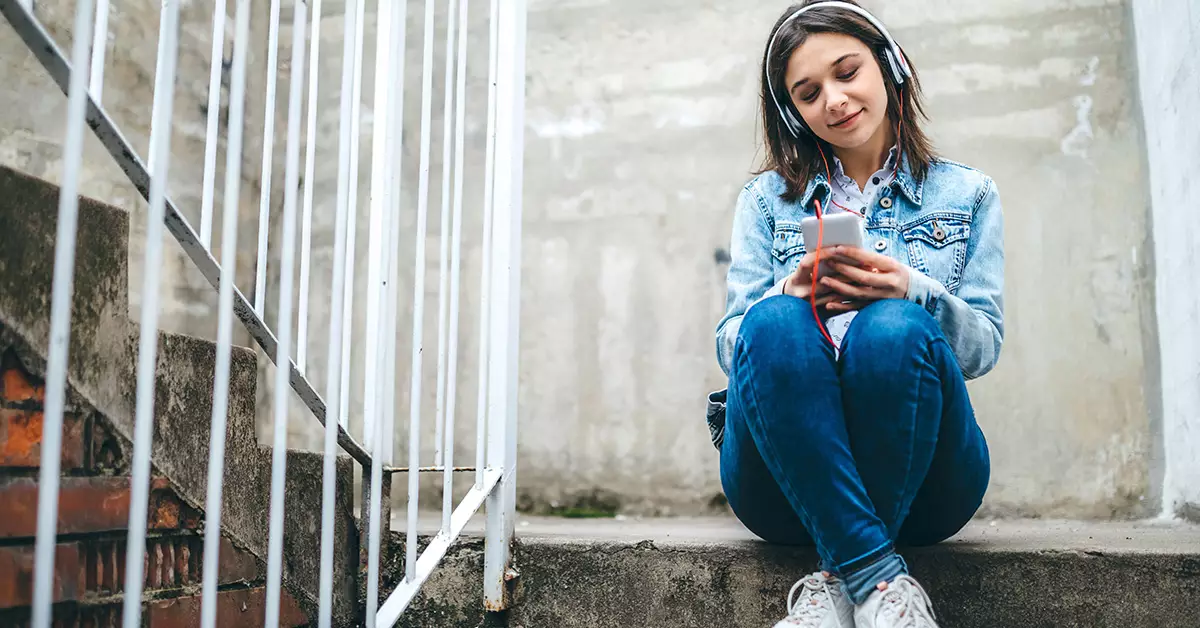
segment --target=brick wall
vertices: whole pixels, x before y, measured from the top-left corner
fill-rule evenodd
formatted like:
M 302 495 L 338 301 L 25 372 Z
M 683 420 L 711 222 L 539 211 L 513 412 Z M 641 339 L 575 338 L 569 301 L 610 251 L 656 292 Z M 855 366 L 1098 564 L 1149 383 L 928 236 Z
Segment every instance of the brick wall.
M 64 418 L 54 585 L 55 627 L 119 627 L 125 575 L 126 543 L 131 486 L 128 467 L 129 447 L 108 428 L 105 418 L 85 408 L 68 404 Z M 41 458 L 44 387 L 10 350 L 0 354 L 0 626 L 26 626 L 29 622 L 37 519 L 38 475 Z M 144 625 L 154 628 L 199 625 L 203 556 L 203 514 L 182 501 L 165 478 L 152 478 L 144 562 Z M 262 626 L 265 605 L 265 568 L 257 558 L 223 538 L 219 564 L 218 626 Z M 308 619 L 292 597 L 283 592 L 281 625 L 306 626 Z

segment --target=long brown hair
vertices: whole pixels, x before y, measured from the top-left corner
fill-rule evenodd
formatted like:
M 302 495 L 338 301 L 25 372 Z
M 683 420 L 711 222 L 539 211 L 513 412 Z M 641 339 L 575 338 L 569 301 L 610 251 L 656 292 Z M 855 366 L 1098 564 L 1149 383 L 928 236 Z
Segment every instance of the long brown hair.
M 918 122 L 927 119 L 922 102 L 920 83 L 915 68 L 900 90 L 890 77 L 890 70 L 883 51 L 889 46 L 882 33 L 865 18 L 851 11 L 834 7 L 821 7 L 809 10 L 795 19 L 786 21 L 794 12 L 819 0 L 806 0 L 787 9 L 776 22 L 764 51 L 761 81 L 761 113 L 767 154 L 757 175 L 774 170 L 782 176 L 786 183 L 785 200 L 795 201 L 803 194 L 809 181 L 825 168 L 820 150 L 832 153 L 832 147 L 812 133 L 802 133 L 798 139 L 788 130 L 772 96 L 769 85 L 777 86 L 775 96 L 781 105 L 790 108 L 793 115 L 802 120 L 786 88 L 786 69 L 793 54 L 813 33 L 832 33 L 848 35 L 859 39 L 872 51 L 883 72 L 888 99 L 888 122 L 893 125 L 902 120 L 902 131 L 898 139 L 902 155 L 913 175 L 920 180 L 924 178 L 935 156 L 932 145 Z M 858 6 L 855 0 L 842 0 Z

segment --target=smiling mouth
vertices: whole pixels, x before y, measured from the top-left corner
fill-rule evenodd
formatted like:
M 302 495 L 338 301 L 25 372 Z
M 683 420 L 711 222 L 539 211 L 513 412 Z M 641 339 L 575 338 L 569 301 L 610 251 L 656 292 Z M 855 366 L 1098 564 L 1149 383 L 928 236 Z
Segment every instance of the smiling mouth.
M 839 128 L 844 126 L 854 121 L 862 114 L 862 110 L 839 121 L 829 126 L 835 128 Z

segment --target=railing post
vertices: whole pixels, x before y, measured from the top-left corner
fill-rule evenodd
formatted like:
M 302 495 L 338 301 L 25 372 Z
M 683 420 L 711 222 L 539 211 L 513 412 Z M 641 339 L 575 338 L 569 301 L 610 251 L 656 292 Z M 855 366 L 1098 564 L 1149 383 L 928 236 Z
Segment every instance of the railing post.
M 526 12 L 526 0 L 508 0 L 499 3 L 498 32 L 495 187 L 494 192 L 494 239 L 492 256 L 489 371 L 487 461 L 489 468 L 501 469 L 503 474 L 499 484 L 487 499 L 487 524 L 485 554 L 485 609 L 500 612 L 508 607 L 505 582 L 510 563 L 516 501 L 517 399 L 521 262 L 521 231 L 523 184 Z
M 72 62 L 62 158 L 62 172 L 55 243 L 55 263 L 53 272 L 45 405 L 38 502 L 32 618 L 30 624 L 34 628 L 48 628 L 52 623 L 52 604 L 54 600 L 55 550 L 57 543 L 58 504 L 64 407 L 66 400 L 66 376 L 69 357 L 79 202 L 78 194 L 85 128 L 85 118 L 88 95 L 84 70 L 88 61 L 88 31 L 91 26 L 91 0 L 80 0 L 76 9 Z M 22 7 L 32 16 L 32 2 L 25 2 Z
M 155 400 L 159 313 L 159 280 L 162 268 L 164 220 L 170 159 L 171 132 L 177 71 L 179 35 L 179 0 L 167 0 L 163 3 L 157 65 L 163 69 L 155 78 L 153 106 L 151 116 L 150 160 L 151 164 L 150 194 L 143 264 L 144 268 L 138 352 L 135 416 L 131 472 L 132 478 L 126 556 L 126 566 L 123 611 L 124 628 L 134 628 L 142 624 L 142 596 L 145 568 L 143 564 L 147 524 Z
M 360 566 L 367 563 L 370 544 L 369 526 L 371 497 L 371 477 L 372 469 L 370 465 L 363 465 L 362 470 L 362 499 L 360 510 L 359 532 L 360 536 Z M 386 540 L 390 530 L 392 474 L 385 469 L 382 478 L 380 494 L 381 513 L 380 520 L 385 523 L 380 526 L 382 539 L 379 548 L 379 565 L 386 565 L 388 560 L 388 544 Z
M 245 102 L 246 64 L 248 48 L 251 0 L 237 0 L 235 24 L 235 49 L 232 69 L 223 207 L 221 284 L 219 290 L 217 353 L 214 377 L 214 391 L 211 417 L 203 561 L 201 628 L 215 628 L 217 624 L 217 598 L 220 562 L 222 502 L 231 370 L 235 270 L 237 257 L 238 213 L 231 208 L 237 207 L 240 191 Z M 210 117 L 216 117 L 218 112 L 210 109 Z M 216 190 L 207 190 L 208 195 L 214 195 Z

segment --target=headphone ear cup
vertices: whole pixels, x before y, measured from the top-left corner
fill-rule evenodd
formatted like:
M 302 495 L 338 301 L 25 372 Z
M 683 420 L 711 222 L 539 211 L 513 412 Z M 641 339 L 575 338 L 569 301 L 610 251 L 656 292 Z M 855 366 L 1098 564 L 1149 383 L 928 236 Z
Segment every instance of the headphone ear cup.
M 898 61 L 891 48 L 885 48 L 884 55 L 888 63 L 890 71 L 894 81 L 898 86 L 903 85 L 906 79 L 906 74 L 901 68 L 900 62 Z
M 794 135 L 798 136 L 807 131 L 807 128 L 794 112 L 789 109 L 787 112 L 787 120 L 789 125 L 793 130 Z

